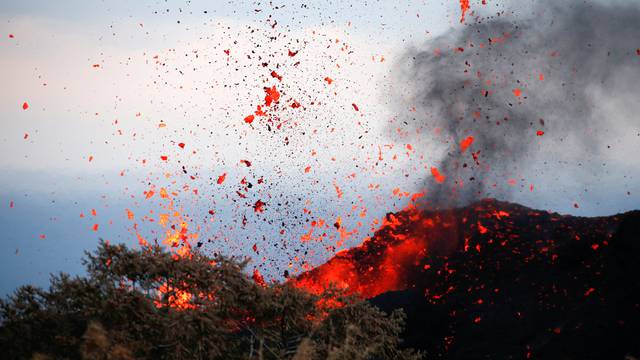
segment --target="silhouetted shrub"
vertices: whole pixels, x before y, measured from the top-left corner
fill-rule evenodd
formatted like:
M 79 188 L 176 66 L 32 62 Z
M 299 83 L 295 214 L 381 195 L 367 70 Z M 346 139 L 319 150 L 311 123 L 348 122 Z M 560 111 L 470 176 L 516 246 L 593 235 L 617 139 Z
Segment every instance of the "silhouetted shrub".
M 102 243 L 94 253 L 86 253 L 87 277 L 73 277 L 63 274 L 53 276 L 48 290 L 27 286 L 21 287 L 5 300 L 0 300 L 0 346 L 6 359 L 68 359 L 122 360 L 135 359 L 417 359 L 422 357 L 411 350 L 401 350 L 399 336 L 404 323 L 404 315 L 400 312 L 387 315 L 364 301 L 331 290 L 320 296 L 311 295 L 288 284 L 262 284 L 251 279 L 244 270 L 247 263 L 220 256 L 212 258 L 196 253 L 188 257 L 178 257 L 157 247 L 134 251 L 124 246 Z

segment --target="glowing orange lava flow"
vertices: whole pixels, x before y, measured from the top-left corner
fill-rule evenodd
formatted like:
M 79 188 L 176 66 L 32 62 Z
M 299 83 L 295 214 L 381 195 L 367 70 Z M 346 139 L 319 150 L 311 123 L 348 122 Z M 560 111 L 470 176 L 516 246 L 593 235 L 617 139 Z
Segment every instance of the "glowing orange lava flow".
M 405 289 L 410 286 L 412 280 L 404 276 L 409 273 L 407 269 L 416 267 L 426 256 L 432 243 L 429 240 L 429 234 L 438 233 L 433 231 L 436 223 L 442 228 L 446 228 L 447 221 L 438 215 L 433 217 L 425 217 L 423 212 L 411 204 L 407 208 L 396 214 L 387 214 L 380 228 L 375 234 L 373 238 L 366 239 L 360 246 L 341 252 L 324 264 L 308 272 L 302 274 L 293 281 L 294 285 L 307 290 L 315 294 L 320 294 L 330 285 L 347 292 L 369 298 L 388 291 Z
M 490 199 L 486 199 L 460 208 L 437 210 L 419 209 L 412 205 L 397 213 L 387 214 L 384 223 L 371 239 L 365 240 L 362 245 L 340 253 L 325 263 L 291 280 L 294 285 L 317 294 L 321 293 L 332 284 L 348 293 L 370 298 L 389 291 L 412 289 L 424 291 L 425 296 L 429 302 L 445 302 L 448 296 L 457 291 L 458 295 L 471 290 L 470 280 L 476 290 L 485 288 L 487 279 L 497 276 L 510 276 L 501 273 L 500 269 L 508 265 L 515 269 L 530 263 L 543 263 L 549 267 L 554 266 L 567 245 L 576 241 L 581 242 L 588 253 L 606 246 L 617 221 L 606 218 L 580 218 L 534 209 Z
M 502 238 L 503 227 L 508 225 L 511 218 L 510 211 L 518 211 L 524 214 L 524 208 L 506 210 L 499 207 L 507 205 L 488 200 L 465 208 L 433 211 L 418 209 L 413 203 L 400 212 L 387 214 L 382 225 L 370 239 L 366 239 L 360 246 L 341 252 L 324 264 L 300 275 L 291 281 L 294 285 L 315 294 L 319 294 L 332 285 L 350 294 L 359 295 L 365 298 L 371 298 L 386 292 L 413 288 L 424 282 L 425 273 L 435 267 L 438 273 L 447 276 L 447 258 L 456 251 L 483 251 L 478 239 L 488 237 Z

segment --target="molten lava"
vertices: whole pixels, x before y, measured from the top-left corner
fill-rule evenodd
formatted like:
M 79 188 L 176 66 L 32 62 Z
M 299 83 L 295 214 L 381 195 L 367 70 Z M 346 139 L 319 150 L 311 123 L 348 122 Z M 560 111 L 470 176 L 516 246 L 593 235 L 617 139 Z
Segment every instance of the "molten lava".
M 605 246 L 610 233 L 617 221 L 610 220 L 579 218 L 534 210 L 518 205 L 489 200 L 485 200 L 465 208 L 433 211 L 421 210 L 412 205 L 399 213 L 387 214 L 382 225 L 372 238 L 366 240 L 359 246 L 340 253 L 322 265 L 303 274 L 292 280 L 296 286 L 317 294 L 332 286 L 369 299 L 385 292 L 415 288 L 425 289 L 425 295 L 432 301 L 440 301 L 457 285 L 448 281 L 455 271 L 449 259 L 459 253 L 474 258 L 477 264 L 482 264 L 486 258 L 494 256 L 507 257 L 509 261 L 526 263 L 537 259 L 553 266 L 558 258 L 558 238 L 572 241 L 587 229 L 591 240 Z M 476 270 L 466 269 L 473 272 L 464 276 L 471 277 Z M 593 249 L 592 242 L 588 247 Z

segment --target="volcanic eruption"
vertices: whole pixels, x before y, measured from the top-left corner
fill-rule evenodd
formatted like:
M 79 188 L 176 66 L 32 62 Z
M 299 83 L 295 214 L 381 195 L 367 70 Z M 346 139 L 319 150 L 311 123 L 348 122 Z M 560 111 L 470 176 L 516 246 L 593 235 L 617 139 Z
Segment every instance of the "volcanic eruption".
M 530 19 L 502 13 L 481 19 L 430 41 L 425 47 L 409 50 L 398 66 L 406 76 L 408 102 L 414 109 L 404 124 L 418 134 L 433 133 L 443 155 L 432 167 L 424 186 L 426 193 L 419 203 L 412 203 L 403 211 L 387 214 L 380 228 L 360 245 L 293 279 L 293 283 L 318 294 L 331 285 L 362 296 L 385 309 L 405 308 L 409 315 L 408 344 L 425 350 L 435 358 L 610 358 L 638 352 L 640 321 L 639 284 L 637 277 L 630 274 L 630 264 L 638 260 L 638 213 L 595 218 L 568 216 L 486 198 L 510 199 L 516 188 L 533 191 L 533 184 L 516 186 L 541 148 L 542 139 L 550 147 L 568 143 L 578 158 L 593 156 L 604 150 L 599 138 L 620 120 L 615 113 L 604 119 L 599 111 L 604 104 L 619 100 L 628 101 L 640 92 L 640 75 L 635 45 L 640 34 L 640 8 L 628 5 L 570 4 L 542 1 L 535 5 Z M 547 161 L 539 174 L 570 170 Z
M 502 14 L 477 20 L 459 30 L 450 32 L 430 42 L 422 49 L 410 49 L 398 66 L 405 72 L 411 101 L 417 108 L 417 114 L 406 122 L 407 127 L 437 130 L 436 142 L 443 143 L 444 155 L 431 168 L 431 175 L 425 181 L 425 194 L 401 212 L 387 215 L 376 235 L 347 254 L 355 259 L 360 251 L 378 254 L 377 264 L 351 264 L 343 253 L 328 262 L 334 264 L 337 285 L 350 288 L 368 297 L 390 290 L 410 287 L 389 269 L 418 263 L 429 254 L 446 254 L 462 246 L 468 249 L 468 237 L 460 235 L 471 230 L 484 234 L 490 230 L 479 221 L 468 219 L 470 210 L 500 219 L 509 216 L 511 206 L 488 208 L 482 198 L 495 197 L 508 200 L 515 187 L 517 174 L 526 170 L 534 154 L 541 151 L 540 138 L 550 138 L 546 146 L 554 147 L 570 141 L 574 152 L 593 156 L 601 150 L 598 133 L 616 125 L 613 120 L 596 117 L 597 106 L 612 99 L 596 99 L 594 95 L 609 91 L 611 97 L 619 96 L 625 99 L 639 91 L 640 73 L 635 68 L 639 61 L 631 46 L 640 32 L 640 8 L 633 6 L 586 4 L 557 5 L 547 0 L 535 5 L 533 17 L 522 19 Z M 541 240 L 553 223 L 566 218 L 559 217 L 536 223 Z M 555 166 L 549 165 L 539 173 L 562 170 Z M 303 283 L 310 275 L 305 274 L 299 277 Z M 321 275 L 328 282 L 333 275 Z M 533 183 L 524 189 L 533 191 Z M 376 272 L 367 280 L 367 272 Z
M 483 358 L 556 358 L 563 356 L 570 358 L 601 358 L 638 352 L 640 321 L 640 282 L 632 269 L 640 258 L 638 243 L 640 216 L 637 211 L 608 217 L 588 218 L 563 215 L 494 200 L 483 200 L 461 208 L 442 210 L 424 210 L 413 207 L 397 213 L 388 213 L 384 226 L 360 246 L 339 254 L 324 264 L 293 279 L 295 285 L 319 294 L 331 285 L 371 299 L 373 303 L 388 311 L 402 307 L 408 314 L 409 326 L 405 333 L 406 345 L 423 349 L 436 358 L 458 359 Z M 586 344 L 584 339 L 595 339 Z
M 46 274 L 35 256 L 68 260 L 74 247 L 58 241 L 62 227 L 81 239 L 73 224 L 103 241 L 87 263 L 88 277 L 54 277 L 50 291 L 23 286 L 9 301 L 0 300 L 0 342 L 18 347 L 13 359 L 75 352 L 79 359 L 91 332 L 119 339 L 102 348 L 139 349 L 135 358 L 158 358 L 175 351 L 182 358 L 316 359 L 335 358 L 394 359 L 419 349 L 430 359 L 574 359 L 640 357 L 640 281 L 635 273 L 640 257 L 640 215 L 634 191 L 640 170 L 637 114 L 640 110 L 640 6 L 628 0 L 510 2 L 455 0 L 436 6 L 430 3 L 340 2 L 331 5 L 264 2 L 217 4 L 155 2 L 139 8 L 150 13 L 141 17 L 115 5 L 93 15 L 102 30 L 82 32 L 99 39 L 94 48 L 74 38 L 79 28 L 62 28 L 74 36 L 64 36 L 35 16 L 6 22 L 13 32 L 4 40 L 12 106 L 1 146 L 8 155 L 4 170 L 18 163 L 35 181 L 16 176 L 7 185 L 15 186 L 0 217 L 8 227 L 22 225 L 39 246 L 17 242 L 4 273 L 18 273 L 10 263 L 18 258 L 24 269 Z M 62 224 L 64 210 L 36 222 L 38 203 L 46 192 L 47 207 L 64 200 L 73 214 Z M 89 198 L 78 184 L 101 193 Z M 56 116 L 74 119 L 60 127 Z M 33 197 L 31 181 L 43 190 Z M 50 38 L 62 39 L 48 49 Z

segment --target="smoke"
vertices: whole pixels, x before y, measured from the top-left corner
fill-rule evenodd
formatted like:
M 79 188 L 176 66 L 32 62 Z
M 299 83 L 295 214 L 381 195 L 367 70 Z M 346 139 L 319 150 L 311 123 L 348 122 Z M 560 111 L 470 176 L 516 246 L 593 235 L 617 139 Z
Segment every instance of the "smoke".
M 517 177 L 527 166 L 527 158 L 544 146 L 554 146 L 553 142 L 569 142 L 579 151 L 587 154 L 598 150 L 599 129 L 618 125 L 605 118 L 599 117 L 598 106 L 610 98 L 638 101 L 640 89 L 640 8 L 636 5 L 608 5 L 543 1 L 536 5 L 531 18 L 519 18 L 512 15 L 503 15 L 482 19 L 451 31 L 427 43 L 423 48 L 408 50 L 403 65 L 408 86 L 409 102 L 415 106 L 414 118 L 406 123 L 424 133 L 435 134 L 437 141 L 446 144 L 446 151 L 439 161 L 433 164 L 446 179 L 429 176 L 426 186 L 431 204 L 436 207 L 461 205 L 489 196 L 508 199 L 514 187 L 507 179 Z M 463 152 L 460 145 L 465 139 L 468 145 L 471 141 L 469 137 L 474 137 L 471 145 Z

